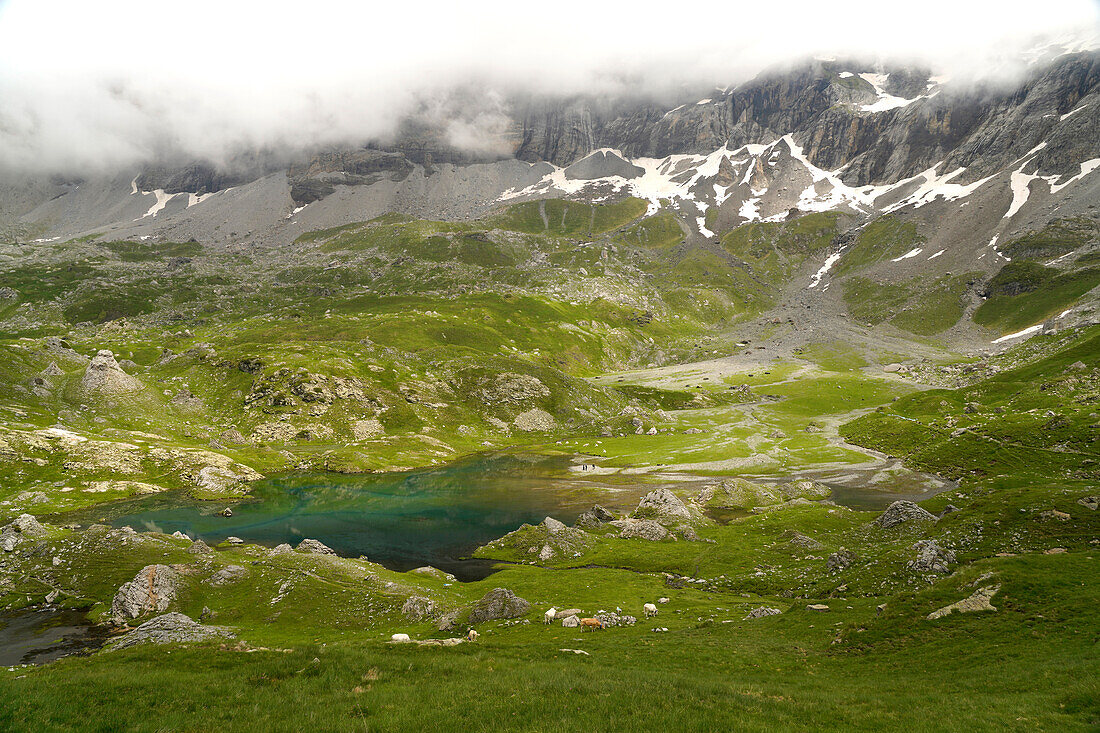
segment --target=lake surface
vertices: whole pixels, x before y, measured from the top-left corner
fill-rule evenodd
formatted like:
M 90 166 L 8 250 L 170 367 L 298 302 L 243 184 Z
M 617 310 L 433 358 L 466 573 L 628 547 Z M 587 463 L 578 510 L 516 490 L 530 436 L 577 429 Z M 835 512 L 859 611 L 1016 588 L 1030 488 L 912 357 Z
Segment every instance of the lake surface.
M 21 664 L 42 664 L 71 654 L 98 649 L 110 638 L 105 628 L 90 625 L 84 612 L 67 609 L 31 609 L 12 613 L 0 613 L 0 666 L 9 666 Z
M 467 558 L 474 549 L 527 523 L 536 524 L 549 515 L 567 523 L 597 502 L 612 510 L 632 510 L 641 496 L 656 487 L 692 488 L 721 478 L 666 474 L 651 476 L 586 473 L 572 457 L 500 452 L 476 455 L 444 466 L 398 473 L 347 475 L 327 473 L 303 473 L 267 479 L 256 484 L 251 498 L 232 504 L 233 517 L 220 516 L 226 503 L 196 502 L 177 492 L 151 495 L 64 516 L 66 521 L 101 522 L 170 534 L 177 531 L 214 545 L 232 536 L 270 547 L 283 543 L 295 545 L 306 537 L 319 540 L 343 556 L 363 556 L 399 572 L 430 564 L 465 580 L 479 579 L 493 572 L 490 563 Z M 899 498 L 923 499 L 952 485 L 936 477 L 888 466 L 874 469 L 808 471 L 785 477 L 758 477 L 768 483 L 797 478 L 814 478 L 833 487 L 834 502 L 861 509 L 880 509 Z
M 662 483 L 642 483 L 637 477 L 591 476 L 569 470 L 574 464 L 570 457 L 498 453 L 480 455 L 440 467 L 399 473 L 354 475 L 308 473 L 272 478 L 257 483 L 252 499 L 231 505 L 233 517 L 219 516 L 226 503 L 195 502 L 177 493 L 154 495 L 97 508 L 82 516 L 70 515 L 66 519 L 86 523 L 104 520 L 113 525 L 170 533 L 179 531 L 213 545 L 233 536 L 271 547 L 284 542 L 294 545 L 306 537 L 320 540 L 342 556 L 363 556 L 398 572 L 430 564 L 468 581 L 491 573 L 490 563 L 462 559 L 476 548 L 527 523 L 536 524 L 549 515 L 567 523 L 597 502 L 611 508 L 633 508 L 639 497 Z

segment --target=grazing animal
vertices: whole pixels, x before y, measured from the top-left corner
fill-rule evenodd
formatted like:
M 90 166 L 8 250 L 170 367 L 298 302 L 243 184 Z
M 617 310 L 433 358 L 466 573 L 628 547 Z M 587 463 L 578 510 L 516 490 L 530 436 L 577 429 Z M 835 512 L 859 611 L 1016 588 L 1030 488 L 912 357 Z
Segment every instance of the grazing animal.
M 643 607 L 645 618 L 658 615 L 658 610 L 655 604 L 650 603 L 646 603 Z
M 396 633 L 391 636 L 391 642 L 407 642 L 411 641 L 410 636 L 404 633 Z
M 552 623 L 555 619 L 557 614 L 557 608 L 551 608 L 545 612 L 544 617 L 544 623 L 548 625 Z
M 477 640 L 480 634 L 474 629 L 470 628 L 467 634 L 467 641 L 473 642 Z
M 598 618 L 582 618 L 580 622 L 582 630 L 597 629 L 604 630 L 604 625 Z

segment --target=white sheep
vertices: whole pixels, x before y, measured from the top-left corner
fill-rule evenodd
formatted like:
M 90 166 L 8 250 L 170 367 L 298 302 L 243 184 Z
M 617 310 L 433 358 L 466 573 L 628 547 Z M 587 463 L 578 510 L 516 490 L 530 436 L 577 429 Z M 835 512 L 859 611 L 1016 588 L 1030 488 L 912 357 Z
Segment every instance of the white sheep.
M 555 619 L 557 614 L 557 608 L 551 608 L 545 612 L 544 617 L 544 623 L 548 625 L 552 623 Z
M 647 618 L 658 615 L 658 610 L 655 604 L 651 603 L 646 603 L 643 607 L 645 617 Z
M 410 642 L 411 640 L 410 635 L 403 633 L 396 633 L 391 636 L 391 642 Z

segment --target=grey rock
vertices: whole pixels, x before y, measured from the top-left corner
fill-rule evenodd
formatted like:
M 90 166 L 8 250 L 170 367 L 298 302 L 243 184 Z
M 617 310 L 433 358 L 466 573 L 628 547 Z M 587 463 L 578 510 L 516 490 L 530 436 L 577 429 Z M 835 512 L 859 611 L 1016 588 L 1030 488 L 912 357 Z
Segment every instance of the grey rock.
M 818 550 L 824 547 L 822 543 L 814 539 L 794 530 L 786 530 L 779 538 L 786 540 L 791 547 L 804 550 Z
M 825 604 L 810 604 L 806 606 L 806 610 L 818 612 L 828 612 L 831 608 Z
M 751 620 L 769 616 L 778 615 L 782 613 L 780 609 L 761 606 L 750 611 L 747 616 L 744 617 L 744 620 Z
M 600 505 L 596 504 L 590 509 L 578 516 L 575 524 L 579 527 L 585 527 L 592 528 L 614 520 L 615 516 L 609 511 Z
M 595 616 L 603 625 L 606 628 L 621 626 L 634 626 L 637 622 L 636 617 L 629 615 L 621 615 L 615 612 L 600 613 Z
M 202 625 L 183 614 L 173 612 L 154 617 L 111 643 L 106 649 L 111 650 L 118 650 L 146 643 L 160 644 L 177 643 L 191 643 L 222 638 L 234 638 L 233 632 L 226 627 Z
M 205 583 L 217 587 L 228 585 L 236 582 L 244 578 L 249 573 L 245 567 L 238 565 L 229 565 L 214 573 Z
M 611 525 L 620 528 L 619 537 L 626 539 L 635 538 L 651 541 L 659 541 L 671 538 L 675 539 L 664 526 L 652 519 L 637 519 L 629 518 L 610 522 Z
M 186 551 L 191 554 L 201 555 L 204 554 L 209 554 L 215 551 L 201 539 L 196 539 Z
M 921 522 L 934 522 L 936 517 L 911 501 L 899 500 L 890 504 L 881 516 L 875 519 L 873 523 L 877 526 L 883 528 L 892 528 L 904 523 Z
M 556 534 L 556 533 L 567 529 L 566 525 L 558 520 L 548 516 L 543 520 L 543 524 L 550 534 Z
M 335 551 L 328 547 L 318 540 L 312 539 L 304 539 L 297 545 L 296 550 L 303 553 L 325 555 L 336 555 Z
M 26 538 L 35 539 L 45 537 L 48 533 L 45 527 L 40 523 L 36 519 L 33 515 L 27 514 L 21 514 L 4 530 L 9 528 Z
M 575 628 L 579 627 L 580 623 L 579 617 L 576 615 L 566 616 L 562 621 L 562 626 L 566 628 Z
M 938 541 L 934 540 L 920 540 L 911 547 L 918 551 L 917 557 L 906 564 L 908 568 L 917 573 L 928 573 L 947 574 L 951 572 L 950 568 L 957 560 L 954 552 L 941 546 Z
M 469 617 L 469 624 L 474 625 L 491 620 L 516 618 L 527 614 L 530 610 L 530 603 L 524 599 L 517 596 L 510 589 L 502 588 L 495 588 L 487 593 L 473 605 Z
M 830 554 L 826 561 L 826 568 L 831 571 L 835 571 L 844 569 L 850 566 L 856 559 L 856 555 L 851 551 L 841 547 L 838 552 Z
M 135 618 L 149 613 L 166 611 L 175 600 L 181 579 L 180 574 L 169 566 L 159 564 L 146 566 L 136 574 L 132 580 L 122 585 L 112 600 L 111 616 L 121 621 Z
M 925 617 L 929 620 L 935 620 L 954 613 L 967 613 L 981 611 L 997 611 L 996 607 L 992 606 L 991 599 L 1000 589 L 999 584 L 980 588 L 974 592 L 968 597 L 957 602 L 933 611 Z
M 692 520 L 694 516 L 685 504 L 669 490 L 664 487 L 650 492 L 642 498 L 631 516 L 637 519 L 654 519 L 660 521 L 671 521 L 675 522 Z
M 1091 510 L 1096 511 L 1100 505 L 1100 497 L 1094 496 L 1089 496 L 1081 498 L 1077 502 L 1078 504 Z
M 109 396 L 142 390 L 141 382 L 123 371 L 115 359 L 113 353 L 107 350 L 100 350 L 88 365 L 80 383 L 81 390 L 88 394 L 96 394 Z
M 432 599 L 422 596 L 410 596 L 405 602 L 402 607 L 402 614 L 411 621 L 419 621 L 437 616 L 438 612 L 437 606 Z

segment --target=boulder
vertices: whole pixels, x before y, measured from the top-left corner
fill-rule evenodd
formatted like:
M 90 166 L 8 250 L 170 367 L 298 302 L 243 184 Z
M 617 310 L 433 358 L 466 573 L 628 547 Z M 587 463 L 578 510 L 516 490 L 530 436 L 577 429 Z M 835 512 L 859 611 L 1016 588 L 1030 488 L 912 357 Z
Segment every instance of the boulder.
M 981 611 L 994 611 L 998 609 L 990 604 L 991 599 L 1000 589 L 999 584 L 980 588 L 967 598 L 936 610 L 925 616 L 929 620 L 935 620 L 953 613 L 965 613 Z
M 166 611 L 176 597 L 181 578 L 179 572 L 166 565 L 159 564 L 146 566 L 136 574 L 132 580 L 122 585 L 112 600 L 111 616 L 120 621 L 136 618 L 149 613 Z
M 778 490 L 784 500 L 789 500 L 800 498 L 811 500 L 819 500 L 828 499 L 832 494 L 832 489 L 825 485 L 808 479 L 800 479 L 783 484 L 778 487 Z
M 607 612 L 599 613 L 594 617 L 600 621 L 604 628 L 608 628 L 620 626 L 631 626 L 635 625 L 637 621 L 636 617 L 629 615 L 621 615 L 615 612 Z
M 824 604 L 810 604 L 806 606 L 806 610 L 810 611 L 819 612 L 828 612 L 830 609 L 828 605 Z
M 826 559 L 826 568 L 831 571 L 843 570 L 851 565 L 856 559 L 856 555 L 851 551 L 841 547 L 838 552 L 833 553 Z
M 596 504 L 590 509 L 578 516 L 576 522 L 576 526 L 589 528 L 598 526 L 601 524 L 613 521 L 615 517 L 612 513 L 600 505 Z
M 4 530 L 10 529 L 28 539 L 38 539 L 46 536 L 48 532 L 44 526 L 36 520 L 35 516 L 28 514 L 21 514 Z
M 566 628 L 575 628 L 579 627 L 580 623 L 579 617 L 575 615 L 565 617 L 562 621 L 562 626 Z
M 751 610 L 747 616 L 745 616 L 743 620 L 751 620 L 769 616 L 778 615 L 782 613 L 780 609 L 761 606 Z
M 1039 519 L 1044 520 L 1056 520 L 1065 522 L 1071 520 L 1071 515 L 1056 509 L 1051 509 L 1039 513 Z
M 620 528 L 619 537 L 624 539 L 635 538 L 651 541 L 659 541 L 671 538 L 675 539 L 663 525 L 651 519 L 637 519 L 629 518 L 610 522 L 611 525 Z
M 495 588 L 487 593 L 475 603 L 470 612 L 468 622 L 472 625 L 491 620 L 516 618 L 527 614 L 531 607 L 529 602 L 515 595 L 510 589 L 502 588 Z
M 152 618 L 140 625 L 135 629 L 113 641 L 106 649 L 117 650 L 145 643 L 161 644 L 176 643 L 190 643 L 220 638 L 231 638 L 235 635 L 227 627 L 201 625 L 182 613 L 169 613 Z
M 437 616 L 438 610 L 435 603 L 432 599 L 422 596 L 410 596 L 405 602 L 402 607 L 402 614 L 411 621 L 419 621 Z
M 661 488 L 652 491 L 644 496 L 639 502 L 631 517 L 637 519 L 652 519 L 663 522 L 677 522 L 690 521 L 695 518 L 690 509 L 668 489 Z
M 1087 508 L 1095 512 L 1100 506 L 1100 497 L 1094 496 L 1088 496 L 1082 498 L 1077 501 L 1078 504 Z
M 892 528 L 904 523 L 923 522 L 936 522 L 936 517 L 911 501 L 899 500 L 890 504 L 881 516 L 875 519 L 873 523 L 880 528 Z
M 918 573 L 928 573 L 947 574 L 951 572 L 950 568 L 957 560 L 954 552 L 941 546 L 937 541 L 933 540 L 922 540 L 914 544 L 912 548 L 918 551 L 917 557 L 907 563 L 907 567 L 911 570 Z
M 249 573 L 245 567 L 238 565 L 229 565 L 214 573 L 210 578 L 205 581 L 209 585 L 217 587 L 228 585 L 236 582 L 244 578 Z
M 195 554 L 199 555 L 204 554 L 209 554 L 215 551 L 201 539 L 196 539 L 186 551 L 191 554 Z
M 563 619 L 572 616 L 582 616 L 583 610 L 576 608 L 557 610 L 555 614 L 555 619 Z
M 780 539 L 786 540 L 789 546 L 802 550 L 817 550 L 821 549 L 825 546 L 820 542 L 795 530 L 787 530 L 780 535 Z
M 108 350 L 101 350 L 89 363 L 81 380 L 81 390 L 87 394 L 114 395 L 138 391 L 142 389 L 141 382 L 121 369 L 112 352 Z
M 316 539 L 302 539 L 295 549 L 299 552 L 310 554 L 327 555 L 336 555 L 335 551 Z
M 702 506 L 717 508 L 738 508 L 747 509 L 759 506 L 768 506 L 780 503 L 783 499 L 781 491 L 739 478 L 723 480 L 720 484 L 710 484 L 703 487 L 695 499 L 696 503 Z
M 551 535 L 568 529 L 566 525 L 560 521 L 548 516 L 544 519 L 542 524 Z

